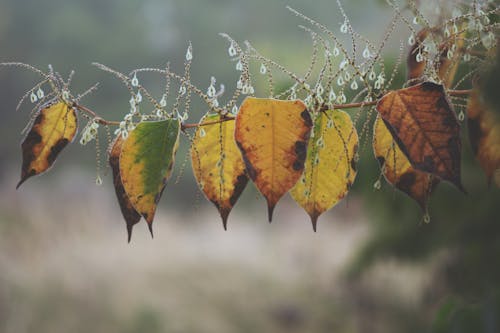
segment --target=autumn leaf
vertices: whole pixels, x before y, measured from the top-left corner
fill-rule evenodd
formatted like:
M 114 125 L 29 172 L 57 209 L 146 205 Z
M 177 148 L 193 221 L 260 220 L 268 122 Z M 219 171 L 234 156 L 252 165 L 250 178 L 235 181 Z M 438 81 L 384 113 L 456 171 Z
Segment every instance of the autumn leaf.
M 128 242 L 130 242 L 132 233 L 133 226 L 140 221 L 141 216 L 135 209 L 129 199 L 126 193 L 122 183 L 119 166 L 120 164 L 120 155 L 122 150 L 122 146 L 124 141 L 122 136 L 120 133 L 115 139 L 113 143 L 112 147 L 109 153 L 109 162 L 112 172 L 113 179 L 115 190 L 116 195 L 119 203 L 122 214 L 126 222 L 127 231 L 128 235 Z
M 45 172 L 52 166 L 59 154 L 66 145 L 74 139 L 77 129 L 77 118 L 75 110 L 65 102 L 59 100 L 55 100 L 50 102 L 42 107 L 34 122 L 32 127 L 22 143 L 23 162 L 22 165 L 21 178 L 16 187 L 17 188 L 29 178 L 35 175 Z
M 175 153 L 177 149 L 180 130 L 180 122 L 176 119 L 168 119 L 161 121 L 144 121 L 138 124 L 129 134 L 123 144 L 119 162 L 121 179 L 126 193 L 135 210 L 143 216 L 147 222 L 152 233 L 152 224 L 157 206 L 167 181 L 171 174 L 174 162 Z
M 411 81 L 410 84 L 413 85 L 418 82 L 418 79 L 422 78 L 425 70 L 427 61 L 423 54 L 423 43 L 427 37 L 429 33 L 429 28 L 424 28 L 418 32 L 415 37 L 415 43 L 411 47 L 407 59 L 407 67 L 408 71 L 407 75 L 407 79 Z
M 485 172 L 489 182 L 494 179 L 496 185 L 500 188 L 500 120 L 496 114 L 491 110 L 483 100 L 481 95 L 476 87 L 472 92 L 469 97 L 467 108 L 469 138 L 474 154 Z
M 269 221 L 271 221 L 274 207 L 281 197 L 293 187 L 302 174 L 307 153 L 307 148 L 312 122 L 308 111 L 304 103 L 300 100 L 286 101 L 271 99 L 263 99 L 247 97 L 241 106 L 236 119 L 235 138 L 243 157 L 248 175 L 256 185 L 259 190 L 267 200 Z
M 373 149 L 382 171 L 387 182 L 391 184 L 403 192 L 416 201 L 424 212 L 427 212 L 427 207 L 428 199 L 439 182 L 440 181 L 430 174 L 414 169 L 407 158 L 399 148 L 395 142 L 391 134 L 382 120 L 377 116 L 374 126 Z
M 324 212 L 330 209 L 346 195 L 355 179 L 357 172 L 355 158 L 358 146 L 358 135 L 348 114 L 340 110 L 328 110 L 317 115 L 314 121 L 314 134 L 309 141 L 306 160 L 303 175 L 290 192 L 293 198 L 309 215 L 315 232 L 318 217 Z
M 223 116 L 213 114 L 204 117 L 197 129 L 191 147 L 191 158 L 193 171 L 199 186 L 208 200 L 210 200 L 218 209 L 223 222 L 224 229 L 227 229 L 227 219 L 230 212 L 247 184 L 248 180 L 242 158 L 234 139 L 235 121 L 223 121 Z
M 443 86 L 430 82 L 425 82 L 411 87 L 390 92 L 381 98 L 377 105 L 377 110 L 387 126 L 398 146 L 408 159 L 415 169 L 435 175 L 452 183 L 464 192 L 460 175 L 461 146 L 460 133 L 460 127 L 454 111 L 446 96 Z

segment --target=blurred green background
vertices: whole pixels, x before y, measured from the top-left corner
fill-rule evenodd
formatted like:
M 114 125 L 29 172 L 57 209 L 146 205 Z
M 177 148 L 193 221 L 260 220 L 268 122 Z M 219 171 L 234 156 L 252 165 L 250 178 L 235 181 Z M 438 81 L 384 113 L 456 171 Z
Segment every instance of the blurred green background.
M 95 187 L 95 150 L 91 144 L 83 147 L 76 142 L 65 150 L 49 174 L 31 179 L 15 192 L 21 163 L 20 132 L 29 118 L 29 102 L 18 112 L 14 111 L 19 98 L 33 85 L 36 76 L 20 69 L 0 69 L 1 116 L 0 167 L 0 332 L 409 332 L 500 332 L 500 190 L 487 187 L 484 175 L 472 157 L 469 142 L 464 138 L 463 181 L 468 192 L 466 196 L 447 184 L 441 184 L 431 200 L 431 224 L 423 224 L 420 210 L 410 199 L 386 185 L 379 192 L 372 189 L 379 172 L 368 141 L 361 157 L 359 175 L 349 197 L 320 218 L 318 232 L 313 234 L 307 215 L 287 196 L 277 205 L 274 224 L 267 225 L 265 203 L 250 184 L 229 218 L 229 230 L 224 233 L 216 209 L 202 198 L 186 163 L 187 139 L 178 154 L 175 173 L 165 192 L 155 223 L 155 240 L 151 240 L 145 224 L 136 225 L 131 244 L 126 244 L 126 233 L 108 174 L 102 187 Z M 179 1 L 151 0 L 68 1 L 0 0 L 0 61 L 22 61 L 45 69 L 48 63 L 65 76 L 75 68 L 73 91 L 79 93 L 98 81 L 101 88 L 82 102 L 109 119 L 118 119 L 128 112 L 128 92 L 119 81 L 91 66 L 94 60 L 125 72 L 141 67 L 162 67 L 170 60 L 174 71 L 181 73 L 188 39 L 194 47 L 193 82 L 205 88 L 213 75 L 230 90 L 237 76 L 227 54 L 227 43 L 217 33 L 226 31 L 239 41 L 248 39 L 264 54 L 298 73 L 305 71 L 311 55 L 309 36 L 296 26 L 305 23 L 284 9 L 288 4 L 336 31 L 343 20 L 336 5 L 330 0 Z M 393 12 L 379 1 L 346 1 L 345 6 L 355 28 L 374 42 L 379 42 Z M 407 31 L 397 29 L 388 46 L 386 57 L 389 66 L 398 56 L 400 39 L 407 40 Z M 153 92 L 160 92 L 163 84 L 152 76 L 147 82 Z M 206 110 L 196 101 L 190 119 L 194 121 Z M 396 81 L 402 82 L 405 74 L 402 68 Z

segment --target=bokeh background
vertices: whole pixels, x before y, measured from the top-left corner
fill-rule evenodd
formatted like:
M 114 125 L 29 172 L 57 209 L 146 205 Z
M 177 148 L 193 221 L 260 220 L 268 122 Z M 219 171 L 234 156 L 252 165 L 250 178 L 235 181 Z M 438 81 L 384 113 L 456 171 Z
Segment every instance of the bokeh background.
M 116 202 L 109 173 L 100 187 L 95 185 L 96 154 L 92 144 L 82 147 L 76 141 L 63 152 L 51 172 L 31 179 L 16 192 L 21 162 L 20 132 L 29 119 L 29 104 L 16 113 L 17 100 L 33 85 L 37 76 L 22 69 L 0 69 L 0 332 L 333 332 L 500 332 L 500 197 L 498 189 L 488 187 L 484 176 L 471 155 L 470 146 L 465 138 L 462 177 L 469 194 L 464 195 L 448 184 L 441 184 L 431 200 L 431 222 L 425 225 L 416 203 L 385 184 L 380 192 L 372 190 L 379 172 L 368 142 L 362 153 L 358 178 L 348 198 L 320 218 L 318 232 L 313 234 L 308 217 L 288 196 L 277 205 L 273 224 L 267 224 L 265 202 L 250 184 L 230 216 L 228 232 L 223 230 L 216 210 L 198 191 L 187 160 L 187 139 L 178 153 L 174 175 L 163 196 L 155 222 L 155 237 L 152 241 L 144 222 L 135 227 L 132 242 L 127 245 L 125 227 Z M 305 71 L 311 55 L 309 36 L 296 25 L 305 23 L 285 10 L 288 4 L 336 30 L 342 21 L 337 7 L 331 0 L 252 0 L 217 0 L 203 1 L 145 0 L 70 1 L 66 0 L 0 0 L 0 61 L 23 61 L 45 69 L 48 63 L 64 75 L 75 69 L 73 92 L 82 91 L 98 81 L 101 88 L 83 102 L 108 119 L 120 119 L 128 110 L 128 92 L 119 81 L 90 65 L 95 60 L 124 72 L 141 67 L 162 67 L 170 60 L 173 70 L 181 72 L 188 39 L 194 47 L 193 81 L 204 88 L 213 74 L 230 89 L 237 76 L 227 54 L 227 44 L 217 33 L 226 31 L 239 41 L 248 39 L 264 54 L 299 73 Z M 344 4 L 355 28 L 376 43 L 380 40 L 393 12 L 382 2 L 354 0 Z M 389 66 L 398 57 L 400 39 L 407 40 L 407 31 L 397 28 L 385 55 Z M 202 104 L 195 102 L 190 119 L 195 120 L 205 111 Z M 152 92 L 160 92 L 162 82 L 153 78 L 148 84 Z M 403 82 L 405 71 L 401 69 L 397 82 Z M 106 139 L 101 137 L 103 156 Z

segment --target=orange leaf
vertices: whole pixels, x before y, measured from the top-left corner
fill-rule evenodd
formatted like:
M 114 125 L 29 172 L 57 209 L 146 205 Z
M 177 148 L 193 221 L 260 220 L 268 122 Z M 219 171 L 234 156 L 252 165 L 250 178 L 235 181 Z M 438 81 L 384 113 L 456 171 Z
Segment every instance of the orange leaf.
M 73 140 L 77 129 L 77 118 L 75 110 L 63 101 L 56 100 L 50 102 L 43 107 L 36 118 L 30 131 L 22 143 L 23 160 L 22 167 L 21 178 L 16 188 L 29 178 L 46 171 L 52 166 L 59 154 L 66 145 Z
M 247 97 L 241 106 L 236 119 L 235 138 L 244 160 L 248 174 L 259 190 L 267 200 L 269 221 L 271 221 L 273 209 L 281 197 L 293 187 L 302 174 L 306 157 L 309 137 L 312 126 L 312 120 L 304 103 L 300 100 L 286 101 L 271 99 L 262 99 Z
M 461 181 L 460 174 L 461 147 L 460 132 L 460 127 L 455 114 L 442 86 L 431 82 L 425 82 L 411 87 L 390 92 L 381 98 L 377 105 L 377 109 L 399 147 L 409 160 L 413 167 L 418 170 L 433 174 L 456 185 L 460 190 L 464 191 Z
M 423 211 L 427 212 L 427 202 L 432 192 L 440 181 L 430 174 L 414 169 L 411 165 L 407 158 L 402 152 L 396 144 L 391 134 L 382 120 L 378 115 L 374 125 L 373 150 L 386 180 L 398 189 L 405 193 L 417 202 Z
M 120 207 L 123 216 L 126 222 L 128 237 L 128 243 L 131 239 L 132 231 L 133 226 L 139 222 L 142 216 L 135 210 L 126 193 L 122 183 L 119 166 L 120 155 L 121 153 L 123 142 L 124 141 L 120 133 L 116 138 L 109 153 L 109 162 L 112 172 L 115 191 Z
M 482 99 L 478 89 L 473 89 L 468 101 L 467 110 L 469 137 L 473 151 L 480 164 L 487 176 L 489 183 L 494 178 L 496 185 L 500 188 L 500 121 L 494 112 L 492 112 Z

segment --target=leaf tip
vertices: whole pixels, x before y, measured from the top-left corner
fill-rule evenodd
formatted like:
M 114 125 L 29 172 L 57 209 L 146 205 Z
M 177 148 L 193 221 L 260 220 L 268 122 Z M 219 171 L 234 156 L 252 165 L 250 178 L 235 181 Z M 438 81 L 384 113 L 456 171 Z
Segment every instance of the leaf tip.
M 219 210 L 219 212 L 221 217 L 224 230 L 227 231 L 227 222 L 230 211 L 229 209 L 225 209 L 223 208 Z
M 127 224 L 127 239 L 128 241 L 126 242 L 130 243 L 132 235 L 133 225 L 134 224 Z
M 310 215 L 312 225 L 314 233 L 315 232 L 317 231 L 317 222 L 319 215 L 317 214 L 312 214 L 314 215 Z
M 152 238 L 154 238 L 153 230 L 152 225 L 152 221 L 147 223 L 148 227 L 149 230 Z
M 275 207 L 275 204 L 272 204 L 268 202 L 268 220 L 270 224 L 272 221 L 273 212 Z

